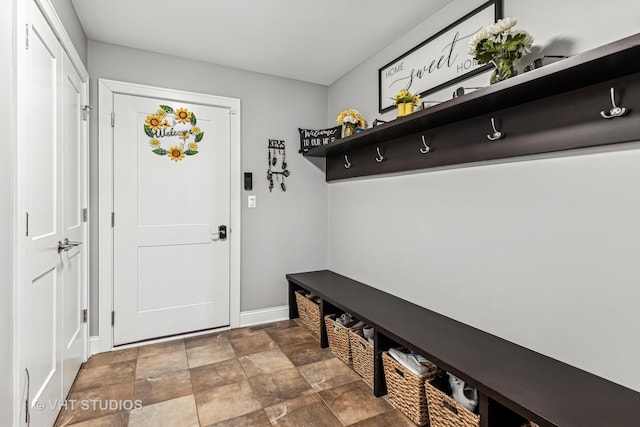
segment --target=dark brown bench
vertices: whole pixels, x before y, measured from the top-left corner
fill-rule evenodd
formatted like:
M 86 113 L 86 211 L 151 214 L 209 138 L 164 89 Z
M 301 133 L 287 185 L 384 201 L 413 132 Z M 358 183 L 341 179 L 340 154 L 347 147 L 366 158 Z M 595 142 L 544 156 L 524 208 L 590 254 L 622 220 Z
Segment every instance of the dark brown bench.
M 380 396 L 386 393 L 381 353 L 394 343 L 398 343 L 426 357 L 479 390 L 481 426 L 504 427 L 500 420 L 491 418 L 492 406 L 501 405 L 542 426 L 581 427 L 640 427 L 640 393 L 452 319 L 362 283 L 327 270 L 285 275 L 289 285 L 289 316 L 293 319 L 298 317 L 294 291 L 302 289 L 312 292 L 321 298 L 320 309 L 321 319 L 328 314 L 343 310 L 375 327 L 374 344 L 374 395 Z M 320 345 L 328 347 L 325 325 L 321 320 Z

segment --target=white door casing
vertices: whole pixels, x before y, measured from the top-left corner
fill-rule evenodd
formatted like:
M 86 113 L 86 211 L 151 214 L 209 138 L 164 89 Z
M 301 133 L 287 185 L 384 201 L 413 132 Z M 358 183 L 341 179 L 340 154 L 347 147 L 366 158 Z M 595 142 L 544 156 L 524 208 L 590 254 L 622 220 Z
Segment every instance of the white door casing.
M 114 143 L 114 136 L 123 119 L 117 110 L 113 116 L 115 100 L 121 95 L 153 99 L 153 113 L 162 103 L 177 107 L 189 104 L 195 111 L 199 126 L 202 118 L 196 110 L 213 107 L 214 117 L 223 110 L 228 120 L 229 151 L 228 156 L 229 182 L 227 186 L 230 200 L 228 207 L 229 223 L 220 222 L 217 218 L 205 221 L 195 217 L 179 222 L 165 218 L 140 217 L 146 224 L 139 228 L 141 237 L 147 242 L 135 251 L 146 252 L 141 258 L 143 268 L 158 276 L 173 274 L 173 279 L 179 278 L 180 286 L 189 273 L 180 270 L 188 267 L 182 262 L 197 245 L 209 246 L 219 250 L 226 245 L 229 250 L 229 289 L 227 324 L 231 327 L 238 327 L 240 322 L 240 101 L 237 99 L 100 79 L 98 83 L 99 91 L 99 192 L 100 196 L 99 227 L 99 287 L 100 314 L 99 319 L 100 341 L 100 351 L 110 351 L 114 347 L 112 320 L 115 287 L 114 282 L 114 249 L 119 245 L 113 241 L 119 237 L 113 233 L 122 222 L 121 213 L 114 204 L 114 184 L 117 180 L 114 171 L 114 165 L 123 159 L 114 159 L 114 153 L 119 153 L 119 148 Z M 190 167 L 198 167 L 197 162 L 206 161 L 207 156 L 202 152 L 177 162 L 171 161 L 168 157 L 154 154 L 143 131 L 142 123 L 137 116 L 137 130 L 142 133 L 143 142 L 136 149 L 135 141 L 123 156 L 147 156 L 142 168 L 160 168 L 175 167 L 168 171 L 186 170 L 188 177 Z M 164 255 L 166 242 L 180 243 L 191 242 L 182 249 L 181 261 L 172 267 L 165 262 L 157 263 Z M 142 187 L 155 186 L 155 191 L 167 198 L 171 197 L 171 185 L 163 187 L 168 177 L 160 175 L 152 181 L 142 183 Z M 226 242 L 219 241 L 212 234 L 220 224 L 227 224 L 228 234 Z M 202 150 L 211 148 L 214 143 L 212 135 L 205 132 L 205 137 L 199 145 Z M 159 303 L 169 307 L 166 296 L 160 295 Z M 161 310 L 142 306 L 144 314 Z M 122 316 L 115 312 L 115 324 L 122 320 Z M 115 227 L 112 227 L 112 212 L 115 212 Z M 175 306 L 189 306 L 183 301 Z M 198 197 L 194 197 L 193 202 L 198 204 Z M 203 120 L 202 125 L 208 126 L 207 122 Z M 207 186 L 196 187 L 206 190 Z M 189 226 L 180 232 L 182 226 Z M 204 113 L 202 120 L 209 114 Z M 178 317 L 173 316 L 174 323 Z
M 115 117 L 119 118 L 114 128 L 114 302 L 114 344 L 119 345 L 166 336 L 229 326 L 229 241 L 215 236 L 219 225 L 229 226 L 229 149 L 230 113 L 228 108 L 192 104 L 177 100 L 115 94 L 113 100 Z M 160 119 L 157 110 L 170 128 L 144 128 L 147 117 Z M 172 158 L 165 152 L 182 145 L 180 156 Z M 184 113 L 186 122 L 176 121 L 176 110 Z M 197 142 L 193 129 L 204 138 Z M 183 132 L 185 140 L 172 133 Z

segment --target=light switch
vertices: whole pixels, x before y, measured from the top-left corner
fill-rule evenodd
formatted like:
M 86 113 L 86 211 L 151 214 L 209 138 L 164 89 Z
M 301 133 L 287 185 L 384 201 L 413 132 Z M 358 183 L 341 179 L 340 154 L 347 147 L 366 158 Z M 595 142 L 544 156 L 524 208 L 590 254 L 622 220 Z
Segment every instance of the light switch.
M 248 195 L 248 208 L 255 208 L 256 206 L 256 196 L 254 195 Z

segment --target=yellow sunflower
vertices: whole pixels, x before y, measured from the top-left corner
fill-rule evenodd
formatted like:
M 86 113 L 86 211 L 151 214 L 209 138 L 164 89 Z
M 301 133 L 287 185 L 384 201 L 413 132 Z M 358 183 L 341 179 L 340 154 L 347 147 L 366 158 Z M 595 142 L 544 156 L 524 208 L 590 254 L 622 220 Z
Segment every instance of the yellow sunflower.
M 159 109 L 156 114 L 160 117 L 162 118 L 166 115 L 166 111 L 163 109 Z
M 176 120 L 182 123 L 186 123 L 190 121 L 191 119 L 191 112 L 190 112 L 185 108 L 178 108 L 175 112 L 175 116 Z
M 155 138 L 154 138 L 150 140 L 150 145 L 155 148 L 158 148 L 160 146 L 160 142 L 159 139 Z
M 170 125 L 167 119 L 164 119 L 162 126 L 162 127 L 166 129 L 166 128 L 170 127 Z
M 176 162 L 177 162 L 183 159 L 185 155 L 184 154 L 184 150 L 179 146 L 173 146 L 168 150 L 167 154 L 171 161 L 172 160 Z
M 192 133 L 195 134 L 196 134 L 200 133 L 200 128 L 198 126 L 194 126 L 191 130 Z
M 194 150 L 194 151 L 198 149 L 198 147 L 197 143 L 193 142 L 190 142 L 188 146 L 190 150 Z
M 146 125 L 153 130 L 158 130 L 163 124 L 163 120 L 156 114 L 151 114 L 153 115 L 148 115 L 145 122 Z

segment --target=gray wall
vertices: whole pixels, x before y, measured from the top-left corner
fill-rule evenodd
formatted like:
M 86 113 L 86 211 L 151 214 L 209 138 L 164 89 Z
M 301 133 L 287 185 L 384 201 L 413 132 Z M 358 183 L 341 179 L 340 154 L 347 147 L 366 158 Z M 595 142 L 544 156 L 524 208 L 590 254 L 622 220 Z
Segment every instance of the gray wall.
M 242 205 L 241 304 L 242 311 L 287 305 L 285 273 L 326 267 L 326 187 L 323 171 L 297 153 L 299 145 L 298 127 L 322 127 L 326 121 L 327 87 L 116 46 L 89 40 L 89 64 L 91 105 L 97 105 L 97 78 L 103 78 L 230 97 L 241 98 L 241 142 L 242 170 L 254 172 L 254 189 L 250 194 L 257 194 L 257 209 L 246 208 L 247 192 L 243 191 Z M 282 192 L 277 188 L 270 194 L 266 182 L 267 144 L 269 138 L 286 140 L 288 162 L 291 175 L 286 182 L 288 191 Z M 92 115 L 90 144 L 91 194 L 90 212 L 98 213 L 98 200 L 97 115 Z M 97 297 L 98 293 L 97 246 L 97 221 L 92 222 L 91 335 L 97 335 Z
M 87 65 L 87 48 L 88 42 L 83 28 L 79 20 L 71 0 L 50 0 L 57 14 L 64 26 L 66 31 L 86 68 Z
M 0 348 L 0 425 L 9 426 L 12 422 L 12 401 L 13 373 L 12 352 L 14 347 L 12 331 L 13 327 L 12 317 L 13 287 L 13 266 L 12 243 L 13 236 L 12 195 L 12 163 L 13 153 L 12 135 L 14 122 L 11 118 L 13 114 L 13 66 L 14 62 L 12 53 L 13 33 L 13 19 L 14 6 L 12 0 L 1 0 L 0 6 L 3 11 L 0 17 L 0 100 L 0 117 L 4 118 L 4 124 L 0 128 L 0 150 L 3 154 L 0 158 L 0 342 L 4 344 Z
M 640 181 L 640 142 L 605 149 L 575 151 L 559 156 L 544 156 L 386 177 L 350 180 L 328 184 L 328 268 L 479 328 L 634 389 L 640 391 L 640 341 L 629 338 L 637 336 L 640 271 L 637 266 L 637 256 L 640 251 L 640 196 L 631 184 Z M 533 2 L 505 0 L 505 15 L 519 18 L 518 27 L 532 32 L 539 46 L 555 45 L 569 54 L 587 50 L 637 32 L 640 3 L 617 1 L 603 3 L 599 1 Z M 358 108 L 371 122 L 377 115 L 377 69 L 483 2 L 457 0 L 329 87 L 328 124 L 343 107 Z M 441 100 L 450 99 L 450 89 L 427 98 Z M 475 79 L 486 86 L 490 77 L 486 74 Z M 603 94 L 604 109 L 609 95 Z M 394 112 L 384 117 L 392 120 Z

